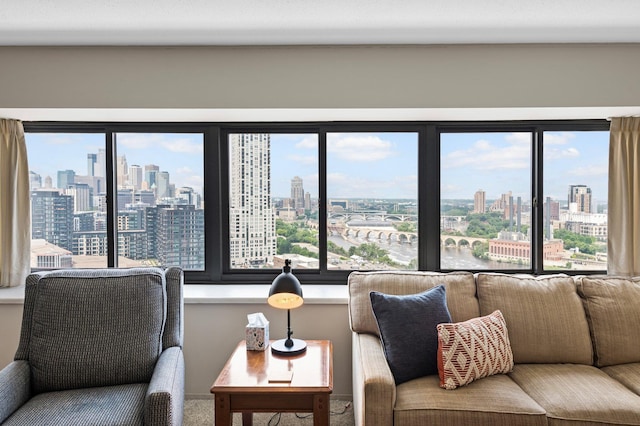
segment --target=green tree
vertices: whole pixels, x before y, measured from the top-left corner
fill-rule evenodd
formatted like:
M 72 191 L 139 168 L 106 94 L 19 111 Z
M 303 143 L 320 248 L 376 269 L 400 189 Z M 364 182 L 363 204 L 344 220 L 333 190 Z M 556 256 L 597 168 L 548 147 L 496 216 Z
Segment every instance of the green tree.
M 568 250 L 577 247 L 580 253 L 595 255 L 598 246 L 594 237 L 581 235 L 564 229 L 554 230 L 554 238 L 562 239 L 564 249 Z

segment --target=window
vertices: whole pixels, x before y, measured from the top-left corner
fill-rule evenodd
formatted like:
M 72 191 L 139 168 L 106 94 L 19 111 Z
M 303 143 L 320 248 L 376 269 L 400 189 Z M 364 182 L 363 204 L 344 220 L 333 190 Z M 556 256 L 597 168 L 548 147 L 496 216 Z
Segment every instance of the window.
M 327 269 L 334 270 L 417 269 L 418 253 L 418 179 L 417 174 L 418 134 L 413 132 L 355 133 L 327 133 Z
M 504 269 L 525 269 L 530 267 L 532 258 L 531 245 L 531 189 L 533 134 L 529 132 L 491 133 L 441 133 L 441 214 L 440 219 L 441 269 L 489 270 Z
M 318 134 L 236 133 L 228 135 L 229 193 L 229 269 L 239 269 L 282 268 L 285 258 L 292 260 L 292 267 L 298 269 L 319 270 L 318 221 Z
M 292 260 L 294 271 L 303 284 L 344 283 L 352 270 L 451 270 L 591 273 L 606 271 L 606 224 L 608 121 L 571 120 L 567 121 L 497 122 L 291 123 L 24 123 L 32 178 L 33 268 L 136 266 L 140 265 L 183 266 L 188 283 L 270 283 L 288 258 Z
M 31 209 L 32 217 L 31 268 L 39 269 L 107 267 L 108 242 L 106 236 L 106 179 L 105 134 L 94 133 L 26 133 L 26 140 L 30 173 Z
M 609 133 L 602 131 L 549 131 L 543 133 L 544 149 L 544 170 L 543 229 L 544 241 L 543 262 L 545 270 L 607 270 L 607 208 L 608 186 L 608 153 Z

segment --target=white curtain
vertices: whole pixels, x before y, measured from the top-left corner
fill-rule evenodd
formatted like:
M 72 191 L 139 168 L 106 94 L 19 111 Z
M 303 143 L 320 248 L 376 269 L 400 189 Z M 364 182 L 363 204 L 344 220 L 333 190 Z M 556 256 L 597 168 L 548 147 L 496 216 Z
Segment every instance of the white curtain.
M 619 275 L 631 276 L 640 275 L 640 117 L 612 118 L 610 130 L 609 169 L 608 202 L 608 274 Z
M 31 217 L 30 210 L 29 177 L 25 138 L 22 123 L 16 120 L 0 119 L 0 287 L 9 287 L 23 284 L 30 269 Z

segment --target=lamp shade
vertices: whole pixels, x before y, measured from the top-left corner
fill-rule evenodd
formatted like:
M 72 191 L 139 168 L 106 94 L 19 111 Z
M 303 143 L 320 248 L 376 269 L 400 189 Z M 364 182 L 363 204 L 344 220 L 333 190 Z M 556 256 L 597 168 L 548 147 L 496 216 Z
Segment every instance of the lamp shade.
M 300 307 L 304 303 L 301 284 L 297 278 L 291 273 L 290 260 L 286 258 L 282 273 L 277 276 L 272 283 L 269 293 L 268 302 L 269 305 L 275 308 L 284 309 L 292 309 Z

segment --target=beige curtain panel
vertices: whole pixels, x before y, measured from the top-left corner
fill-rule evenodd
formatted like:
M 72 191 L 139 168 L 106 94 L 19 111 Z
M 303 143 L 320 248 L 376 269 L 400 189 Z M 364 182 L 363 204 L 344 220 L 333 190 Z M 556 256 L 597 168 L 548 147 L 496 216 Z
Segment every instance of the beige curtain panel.
M 29 175 L 25 139 L 23 127 L 21 121 L 0 119 L 0 287 L 11 287 L 23 284 L 30 269 L 31 216 L 30 212 Z
M 609 169 L 608 200 L 608 273 L 612 275 L 620 275 L 631 276 L 640 275 L 640 117 L 612 118 L 610 130 Z

